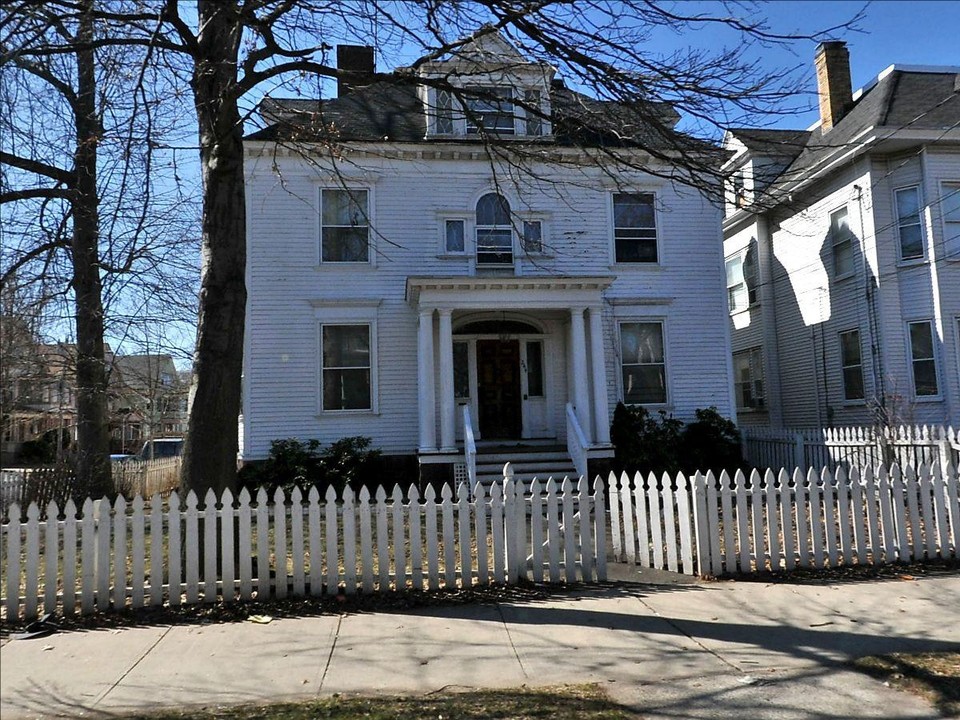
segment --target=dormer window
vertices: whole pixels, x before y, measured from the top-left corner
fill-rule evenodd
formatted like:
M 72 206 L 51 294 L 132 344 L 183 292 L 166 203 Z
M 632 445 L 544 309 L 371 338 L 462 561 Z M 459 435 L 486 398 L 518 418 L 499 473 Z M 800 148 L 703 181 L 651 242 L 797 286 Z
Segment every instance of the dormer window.
M 435 132 L 438 134 L 454 134 L 453 100 L 451 91 L 441 89 L 436 91 L 436 121 Z
M 512 88 L 492 87 L 474 88 L 468 91 L 477 95 L 465 98 L 466 106 L 466 126 L 467 134 L 479 134 L 481 128 L 488 133 L 505 134 L 515 134 L 515 115 Z

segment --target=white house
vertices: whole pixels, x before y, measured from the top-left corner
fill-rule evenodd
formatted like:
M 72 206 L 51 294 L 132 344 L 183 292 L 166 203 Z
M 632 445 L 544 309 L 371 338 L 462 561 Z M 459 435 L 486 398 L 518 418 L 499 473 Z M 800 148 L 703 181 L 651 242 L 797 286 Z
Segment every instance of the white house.
M 375 77 L 372 48 L 338 47 L 339 68 L 352 71 L 333 100 L 268 100 L 261 109 L 274 124 L 246 138 L 248 218 L 248 301 L 241 441 L 243 461 L 267 457 L 271 440 L 289 437 L 327 441 L 363 434 L 405 470 L 443 479 L 465 464 L 465 407 L 470 417 L 472 434 L 493 467 L 506 456 L 537 473 L 568 472 L 612 456 L 609 430 L 613 407 L 621 399 L 690 420 L 696 409 L 715 405 L 725 416 L 733 413 L 720 232 L 721 210 L 700 192 L 660 177 L 672 168 L 621 141 L 618 150 L 638 168 L 625 170 L 590 149 L 612 141 L 599 125 L 610 107 L 566 89 L 549 66 L 527 60 L 499 36 L 489 36 L 465 48 L 456 59 L 427 63 L 411 81 L 410 70 Z M 450 77 L 458 88 L 436 90 L 430 82 Z M 657 104 L 653 109 L 675 124 L 673 109 Z
M 852 94 L 848 52 L 843 42 L 828 42 L 817 48 L 816 63 L 821 120 L 809 131 L 734 130 L 727 133 L 724 146 L 734 154 L 726 166 L 731 175 L 723 227 L 737 410 L 740 423 L 782 427 L 819 427 L 877 423 L 960 423 L 960 67 L 889 67 L 867 86 Z

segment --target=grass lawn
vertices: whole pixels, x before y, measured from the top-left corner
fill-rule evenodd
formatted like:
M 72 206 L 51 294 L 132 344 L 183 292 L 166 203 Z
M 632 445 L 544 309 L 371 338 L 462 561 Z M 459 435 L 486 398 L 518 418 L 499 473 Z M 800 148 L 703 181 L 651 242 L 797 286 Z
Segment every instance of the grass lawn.
M 960 652 L 922 652 L 920 653 L 893 653 L 885 655 L 863 657 L 854 662 L 857 668 L 884 682 L 895 688 L 916 694 L 932 702 L 944 717 L 960 717 Z
M 297 703 L 164 712 L 123 716 L 127 720 L 209 720 L 215 718 L 225 720 L 309 720 L 324 718 L 378 720 L 392 720 L 503 719 L 552 718 L 558 720 L 610 720 L 632 718 L 636 716 L 609 699 L 596 684 L 529 689 L 481 690 L 460 693 L 440 692 L 422 696 L 370 697 L 350 697 L 340 696 Z

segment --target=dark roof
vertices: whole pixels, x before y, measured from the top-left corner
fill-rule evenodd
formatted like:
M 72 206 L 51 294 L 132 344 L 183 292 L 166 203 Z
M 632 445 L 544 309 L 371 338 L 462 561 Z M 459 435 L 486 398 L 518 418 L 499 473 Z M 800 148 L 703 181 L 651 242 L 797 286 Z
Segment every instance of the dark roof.
M 810 135 L 809 131 L 769 129 L 737 128 L 730 128 L 728 132 L 743 143 L 747 149 L 758 154 L 769 155 L 796 157 L 807 143 Z
M 903 129 L 939 131 L 956 127 L 960 119 L 960 75 L 946 67 L 942 72 L 932 71 L 892 70 L 871 87 L 868 87 L 836 125 L 826 134 L 819 127 L 809 132 L 806 144 L 796 158 L 786 169 L 772 188 L 773 193 L 806 178 L 807 174 L 821 162 L 839 150 L 854 147 L 862 133 L 872 127 L 877 128 L 881 137 Z
M 366 141 L 423 142 L 426 135 L 426 123 L 422 103 L 417 94 L 416 80 L 405 76 L 387 76 L 391 78 L 353 89 L 346 96 L 328 100 L 266 99 L 260 105 L 261 115 L 273 124 L 246 136 L 246 140 L 287 141 Z M 622 103 L 596 100 L 574 91 L 555 80 L 551 88 L 553 134 L 549 142 L 553 145 L 642 147 L 668 149 L 676 146 L 678 133 L 669 132 L 680 118 L 671 105 L 659 102 Z M 464 142 L 464 137 L 452 138 L 430 138 L 431 142 Z M 698 143 L 690 138 L 685 150 Z M 524 138 L 534 143 L 537 138 Z

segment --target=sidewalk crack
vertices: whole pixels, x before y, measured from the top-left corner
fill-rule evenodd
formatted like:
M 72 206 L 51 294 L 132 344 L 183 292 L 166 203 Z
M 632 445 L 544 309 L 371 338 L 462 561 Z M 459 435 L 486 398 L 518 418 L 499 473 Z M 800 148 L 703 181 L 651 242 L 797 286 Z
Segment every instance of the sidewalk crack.
M 331 665 L 335 649 L 336 648 L 340 633 L 344 615 L 342 613 L 338 615 L 338 620 L 332 644 L 322 673 L 320 678 L 320 682 L 317 691 L 317 696 L 321 693 L 325 683 L 327 675 Z
M 497 602 L 496 607 L 508 639 L 511 648 L 525 679 L 529 679 L 529 675 L 520 657 L 516 646 L 502 610 L 502 605 Z
M 140 656 L 128 669 L 123 672 L 119 678 L 96 698 L 90 706 L 95 707 L 127 677 L 172 630 L 174 626 L 168 626 L 164 631 Z

